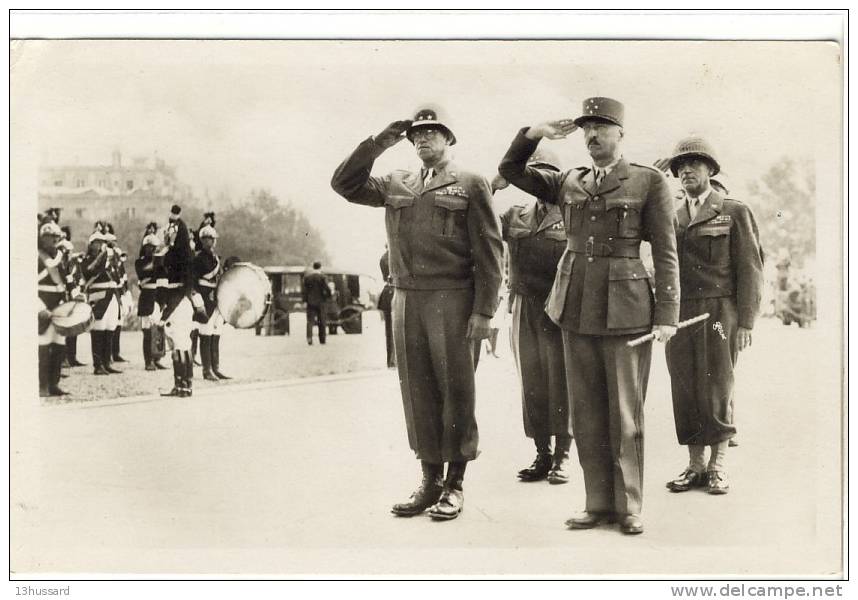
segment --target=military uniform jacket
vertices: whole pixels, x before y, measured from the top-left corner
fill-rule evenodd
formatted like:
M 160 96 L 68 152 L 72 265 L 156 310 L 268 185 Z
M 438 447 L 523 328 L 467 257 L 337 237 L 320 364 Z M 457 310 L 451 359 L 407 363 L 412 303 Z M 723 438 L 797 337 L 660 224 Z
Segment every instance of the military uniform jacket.
M 87 253 L 83 260 L 82 272 L 86 280 L 85 287 L 88 297 L 88 301 L 93 310 L 93 314 L 96 319 L 102 319 L 110 303 L 111 299 L 115 297 L 116 282 L 111 275 L 108 255 L 106 251 L 97 254 Z
M 162 319 L 166 321 L 185 296 L 190 296 L 194 288 L 194 276 L 193 267 L 194 255 L 190 245 L 190 236 L 188 228 L 182 219 L 178 219 L 171 225 L 176 227 L 176 233 L 172 244 L 163 256 L 163 267 L 166 274 L 166 280 L 159 291 L 163 294 L 163 308 Z
M 52 310 L 65 300 L 67 291 L 66 270 L 63 263 L 63 254 L 59 251 L 52 257 L 42 250 L 38 250 L 37 273 L 38 296 L 48 310 Z
M 437 165 L 435 176 L 424 189 L 422 174 L 399 170 L 382 177 L 370 177 L 373 161 L 384 151 L 369 137 L 337 169 L 332 180 L 333 189 L 352 203 L 385 208 L 391 272 L 394 287 L 417 290 L 474 288 L 475 296 L 472 313 L 492 317 L 497 306 L 501 275 L 502 242 L 497 218 L 492 209 L 490 187 L 484 177 L 457 169 L 453 164 Z
M 201 250 L 195 257 L 193 261 L 193 270 L 195 282 L 195 290 L 202 296 L 206 313 L 209 317 L 212 315 L 217 306 L 217 302 L 216 291 L 219 279 L 222 271 L 220 258 L 212 251 Z
M 675 235 L 673 202 L 663 175 L 655 169 L 620 160 L 597 188 L 593 171 L 584 167 L 562 173 L 527 167 L 526 162 L 539 142 L 527 138 L 522 130 L 515 139 L 499 167 L 500 174 L 515 186 L 532 195 L 559 206 L 563 215 L 567 242 L 546 307 L 547 314 L 563 329 L 585 335 L 625 335 L 647 331 L 654 325 L 677 325 L 679 311 L 679 277 Z M 654 295 L 649 281 L 649 274 L 640 258 L 639 247 L 642 240 L 651 242 L 655 274 Z
M 68 293 L 68 297 L 73 298 L 80 294 L 85 282 L 82 271 L 82 263 L 84 256 L 83 254 L 73 254 L 64 258 L 64 262 L 66 274 L 66 288 Z
M 509 246 L 509 287 L 512 292 L 522 295 L 537 298 L 544 302 L 548 297 L 556 274 L 558 262 L 562 256 L 566 245 L 566 237 L 561 212 L 556 205 L 548 204 L 544 217 L 539 221 L 538 216 L 538 203 L 534 202 L 528 206 L 517 205 L 510 208 L 501 216 L 502 236 Z
M 147 258 L 141 255 L 135 262 L 135 271 L 137 275 L 140 292 L 137 307 L 137 312 L 138 316 L 150 316 L 153 314 L 156 301 L 158 301 L 158 281 L 166 279 L 166 274 L 161 266 L 158 265 L 155 257 Z
M 739 201 L 725 198 L 717 190 L 712 190 L 709 196 L 698 210 L 695 219 L 691 220 L 685 201 L 677 211 L 676 232 L 679 257 L 682 300 L 728 297 L 735 297 L 738 315 L 738 326 L 752 330 L 760 306 L 762 283 L 762 260 L 756 224 L 752 213 L 748 207 Z

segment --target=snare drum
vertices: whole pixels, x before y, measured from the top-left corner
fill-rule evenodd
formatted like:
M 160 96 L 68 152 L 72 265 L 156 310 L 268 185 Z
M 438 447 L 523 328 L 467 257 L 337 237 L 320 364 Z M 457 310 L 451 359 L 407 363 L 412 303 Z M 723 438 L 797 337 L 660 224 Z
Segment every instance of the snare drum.
M 254 327 L 266 314 L 271 299 L 271 284 L 263 269 L 250 263 L 237 263 L 222 275 L 217 288 L 217 307 L 226 322 L 236 328 L 245 329 Z
M 66 337 L 71 337 L 79 335 L 88 331 L 94 320 L 92 309 L 88 303 L 79 301 L 70 301 L 59 305 L 53 309 L 51 319 L 54 328 L 59 335 Z

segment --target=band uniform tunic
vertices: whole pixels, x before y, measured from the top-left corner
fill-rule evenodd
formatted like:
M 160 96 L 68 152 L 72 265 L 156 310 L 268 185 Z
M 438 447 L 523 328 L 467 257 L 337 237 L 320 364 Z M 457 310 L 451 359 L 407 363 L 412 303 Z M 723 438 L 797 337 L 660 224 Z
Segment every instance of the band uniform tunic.
M 680 318 L 686 319 L 708 312 L 711 316 L 704 322 L 679 331 L 666 347 L 667 364 L 670 373 L 676 431 L 679 444 L 712 445 L 731 438 L 736 432 L 732 417 L 732 401 L 734 382 L 734 369 L 738 356 L 737 327 L 752 329 L 760 306 L 762 283 L 762 260 L 756 224 L 749 208 L 739 201 L 726 198 L 713 189 L 692 221 L 685 202 L 677 211 L 676 233 L 678 246 L 682 296 Z
M 566 238 L 560 209 L 556 205 L 546 204 L 543 216 L 536 201 L 528 205 L 513 206 L 501 216 L 502 235 L 509 248 L 509 288 L 512 295 L 512 314 L 511 344 L 522 387 L 522 409 L 525 434 L 531 438 L 543 438 L 555 435 L 572 436 L 571 414 L 565 376 L 563 344 L 561 330 L 546 314 L 544 307 L 555 277 L 558 263 L 566 246 Z
M 67 298 L 67 274 L 63 259 L 63 253 L 57 250 L 54 257 L 39 249 L 37 263 L 37 287 L 40 309 L 51 311 L 64 302 Z M 58 333 L 51 322 L 45 330 L 39 332 L 39 345 L 60 344 L 65 345 L 65 338 Z
M 547 313 L 563 330 L 567 383 L 571 397 L 573 430 L 585 482 L 587 511 L 639 514 L 642 504 L 644 433 L 643 410 L 651 359 L 651 343 L 629 348 L 625 343 L 637 334 L 650 331 L 653 325 L 676 325 L 679 311 L 679 279 L 673 221 L 673 202 L 663 175 L 656 170 L 620 159 L 597 187 L 593 169 L 582 167 L 562 173 L 529 167 L 525 164 L 539 142 L 526 138 L 524 128 L 516 137 L 499 167 L 499 174 L 521 190 L 562 207 L 567 243 L 546 307 Z M 643 239 L 651 243 L 655 274 L 655 294 L 638 250 Z
M 450 163 L 435 166 L 435 176 L 424 186 L 423 173 L 398 170 L 383 177 L 369 176 L 374 160 L 384 151 L 369 137 L 337 169 L 332 180 L 332 188 L 352 203 L 385 208 L 392 284 L 395 289 L 393 303 L 394 348 L 399 376 L 409 442 L 418 459 L 434 463 L 474 460 L 478 453 L 478 430 L 475 415 L 474 364 L 472 344 L 466 337 L 468 322 L 472 313 L 492 317 L 497 307 L 501 275 L 502 243 L 498 220 L 492 209 L 490 187 L 484 177 L 460 170 Z

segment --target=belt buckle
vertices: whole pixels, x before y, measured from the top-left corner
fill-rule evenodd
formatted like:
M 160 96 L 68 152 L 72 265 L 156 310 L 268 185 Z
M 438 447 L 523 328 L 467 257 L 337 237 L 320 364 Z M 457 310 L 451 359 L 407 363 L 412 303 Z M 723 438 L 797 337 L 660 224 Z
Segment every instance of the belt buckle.
M 594 257 L 594 239 L 592 235 L 585 241 L 585 255 L 588 257 Z

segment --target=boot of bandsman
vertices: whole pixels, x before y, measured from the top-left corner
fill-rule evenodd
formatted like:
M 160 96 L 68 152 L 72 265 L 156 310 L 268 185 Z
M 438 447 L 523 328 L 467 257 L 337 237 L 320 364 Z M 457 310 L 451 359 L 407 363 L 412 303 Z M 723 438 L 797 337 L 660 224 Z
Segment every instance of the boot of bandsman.
M 92 307 L 94 320 L 90 330 L 94 374 L 101 375 L 120 373 L 122 371 L 112 368 L 112 336 L 120 317 L 118 300 L 115 291 L 117 283 L 110 272 L 113 253 L 111 246 L 115 241 L 115 236 L 107 232 L 106 224 L 100 221 L 95 223 L 94 230 L 90 236 L 88 249 L 83 261 L 82 271 L 87 283 L 88 302 Z
M 689 464 L 680 475 L 666 484 L 669 491 L 678 493 L 701 487 L 711 494 L 722 495 L 730 491 L 726 465 L 727 448 L 737 433 L 733 417 L 734 372 L 739 352 L 751 346 L 752 331 L 761 301 L 763 258 L 756 221 L 750 207 L 730 197 L 723 185 L 719 190 L 712 178 L 720 172 L 721 166 L 711 143 L 699 137 L 687 137 L 678 142 L 670 159 L 659 163 L 677 177 L 685 193 L 683 200 L 677 207 L 675 225 L 683 292 L 680 303 L 680 320 L 709 312 L 708 327 L 690 327 L 679 331 L 667 346 L 667 363 L 670 376 L 677 441 L 688 448 Z M 705 455 L 708 446 L 710 455 L 707 462 Z
M 533 440 L 536 448 L 536 457 L 532 464 L 517 473 L 522 482 L 547 481 L 552 484 L 566 484 L 569 480 L 569 453 L 573 434 L 572 430 L 570 401 L 566 382 L 562 330 L 546 314 L 544 308 L 556 275 L 558 262 L 566 249 L 566 237 L 561 209 L 556 205 L 535 197 L 513 206 L 501 216 L 502 235 L 509 247 L 509 282 L 512 318 L 511 343 L 521 386 L 524 434 Z M 531 168 L 560 173 L 562 169 L 557 155 L 549 149 L 539 146 L 526 162 Z M 499 175 L 491 182 L 494 192 L 508 188 L 508 182 Z M 552 452 L 552 437 L 556 446 Z
M 174 374 L 174 384 L 171 391 L 161 394 L 165 396 L 188 397 L 192 395 L 193 365 L 190 353 L 191 345 L 191 332 L 194 326 L 194 317 L 204 310 L 202 299 L 194 290 L 193 269 L 193 253 L 188 227 L 181 218 L 181 207 L 173 204 L 164 233 L 164 246 L 158 252 L 163 258 L 163 266 L 166 276 L 164 287 L 164 306 L 161 318 L 163 322 L 167 345 L 171 350 Z
M 409 500 L 393 505 L 392 512 L 398 516 L 412 516 L 428 510 L 435 521 L 457 518 L 463 509 L 463 482 L 466 464 L 478 456 L 478 434 L 475 409 L 473 344 L 490 336 L 490 320 L 496 310 L 501 279 L 502 244 L 498 221 L 492 209 L 491 189 L 485 178 L 457 167 L 451 160 L 451 148 L 457 141 L 450 122 L 439 107 L 426 105 L 417 111 L 413 119 L 394 121 L 380 133 L 363 141 L 336 170 L 331 183 L 334 190 L 352 203 L 385 209 L 393 302 L 393 337 L 409 443 L 421 465 L 422 481 Z M 418 171 L 397 170 L 382 177 L 370 175 L 376 157 L 404 139 L 409 139 L 424 166 Z M 441 480 L 446 462 L 448 476 Z
M 629 347 L 626 342 L 651 330 L 659 342 L 665 342 L 675 333 L 679 314 L 679 282 L 672 198 L 664 177 L 657 169 L 627 161 L 620 152 L 624 135 L 624 106 L 615 99 L 594 96 L 584 101 L 581 117 L 540 123 L 520 130 L 500 164 L 498 173 L 513 185 L 548 204 L 558 205 L 562 210 L 566 243 L 545 308 L 547 316 L 562 330 L 566 374 L 576 447 L 584 478 L 586 497 L 585 513 L 567 520 L 568 528 L 584 529 L 619 520 L 621 532 L 634 535 L 644 532 L 641 518 L 644 448 L 643 404 L 648 382 L 652 344 Z M 563 173 L 526 164 L 542 139 L 562 140 L 580 128 L 593 163 Z M 640 257 L 640 245 L 644 235 L 651 244 L 654 268 L 652 279 Z
M 204 379 L 216 382 L 226 377 L 219 373 L 219 343 L 221 330 L 225 322 L 217 307 L 216 289 L 223 271 L 223 265 L 220 257 L 214 252 L 218 237 L 214 213 L 206 213 L 198 231 L 200 246 L 193 263 L 195 287 L 203 302 L 203 311 L 194 318 L 198 321 L 198 334 L 200 357 L 202 362 Z
M 37 279 L 38 293 L 38 336 L 39 340 L 38 359 L 39 393 L 42 397 L 67 395 L 59 386 L 62 366 L 65 354 L 65 338 L 57 332 L 52 323 L 51 311 L 64 302 L 67 298 L 66 279 L 62 252 L 56 247 L 62 238 L 62 232 L 55 221 L 47 219 L 39 226 Z

